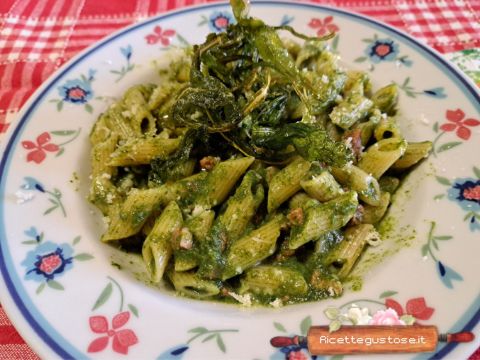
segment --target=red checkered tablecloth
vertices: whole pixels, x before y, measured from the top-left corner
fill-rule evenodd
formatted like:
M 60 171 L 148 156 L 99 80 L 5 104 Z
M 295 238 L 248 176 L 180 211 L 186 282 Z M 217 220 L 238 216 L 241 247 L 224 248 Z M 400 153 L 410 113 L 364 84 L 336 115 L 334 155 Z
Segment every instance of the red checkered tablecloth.
M 162 12 L 191 5 L 212 2 L 216 0 L 123 0 L 119 1 L 105 0 L 0 0 L 0 140 L 8 127 L 15 124 L 15 114 L 39 85 L 47 79 L 49 75 L 81 50 L 109 34 L 126 26 Z M 480 47 L 480 0 L 310 0 L 314 2 L 346 9 L 367 15 L 390 24 L 409 33 L 419 40 L 428 44 L 443 53 Z M 0 306 L 0 359 L 39 359 L 36 355 L 22 340 Z M 480 360 L 480 350 L 469 358 Z

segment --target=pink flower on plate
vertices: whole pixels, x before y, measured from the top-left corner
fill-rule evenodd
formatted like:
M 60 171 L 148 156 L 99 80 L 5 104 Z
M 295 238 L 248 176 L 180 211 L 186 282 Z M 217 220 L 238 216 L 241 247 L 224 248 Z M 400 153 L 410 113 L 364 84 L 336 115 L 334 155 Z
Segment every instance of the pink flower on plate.
M 333 23 L 333 18 L 332 16 L 328 16 L 323 19 L 323 20 L 319 18 L 312 18 L 308 25 L 310 27 L 317 30 L 317 36 L 321 37 L 322 36 L 327 34 L 330 33 L 338 32 L 339 31 L 339 27 Z
M 138 339 L 135 333 L 129 329 L 119 329 L 127 323 L 130 317 L 130 311 L 125 311 L 114 316 L 112 320 L 112 328 L 109 329 L 107 317 L 101 316 L 91 316 L 89 319 L 90 328 L 95 333 L 104 335 L 92 341 L 89 346 L 87 352 L 98 352 L 104 350 L 108 345 L 110 338 L 113 338 L 112 344 L 112 348 L 116 353 L 127 354 L 129 347 L 138 343 Z
M 460 108 L 455 110 L 446 110 L 446 117 L 449 122 L 444 124 L 440 126 L 440 129 L 446 132 L 456 131 L 456 135 L 460 138 L 464 140 L 468 140 L 471 135 L 471 131 L 468 127 L 475 127 L 480 125 L 480 121 L 476 119 L 470 118 L 465 119 L 465 114 Z
M 46 157 L 46 151 L 51 152 L 55 152 L 59 150 L 59 146 L 55 144 L 49 143 L 51 139 L 49 132 L 44 132 L 36 138 L 36 142 L 28 141 L 22 141 L 22 147 L 28 150 L 34 150 L 27 154 L 27 160 L 28 162 L 32 161 L 38 164 L 42 162 Z
M 397 313 L 394 309 L 390 308 L 385 309 L 387 310 L 379 310 L 374 314 L 372 319 L 370 320 L 369 325 L 405 325 L 405 322 L 399 319 L 399 317 Z
M 171 38 L 170 40 L 170 38 L 176 34 L 175 30 L 171 29 L 167 29 L 163 30 L 160 26 L 155 26 L 153 30 L 154 34 L 148 34 L 145 38 L 148 44 L 153 45 L 153 44 L 157 44 L 159 42 L 164 46 L 166 46 L 170 45 Z

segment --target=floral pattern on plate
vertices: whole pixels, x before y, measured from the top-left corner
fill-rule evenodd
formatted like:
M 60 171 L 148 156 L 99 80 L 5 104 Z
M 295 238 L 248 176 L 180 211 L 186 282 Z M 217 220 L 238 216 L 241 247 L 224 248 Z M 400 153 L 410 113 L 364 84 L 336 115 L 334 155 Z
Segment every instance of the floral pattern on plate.
M 23 233 L 29 237 L 29 239 L 21 243 L 25 245 L 35 246 L 35 248 L 27 253 L 26 257 L 21 264 L 26 268 L 25 279 L 41 283 L 36 290 L 36 294 L 41 293 L 46 287 L 56 290 L 65 290 L 65 288 L 57 279 L 74 267 L 74 260 L 79 261 L 84 261 L 93 259 L 93 255 L 86 253 L 75 254 L 74 247 L 80 240 L 80 236 L 75 237 L 71 244 L 66 243 L 58 244 L 51 241 L 44 241 L 44 232 L 39 233 L 35 227 L 32 227 Z
M 59 130 L 47 132 L 43 132 L 36 137 L 35 141 L 26 140 L 22 141 L 22 147 L 28 151 L 26 158 L 27 162 L 33 162 L 40 165 L 47 157 L 47 153 L 55 153 L 55 157 L 61 156 L 65 150 L 64 146 L 74 141 L 80 134 L 81 128 L 75 130 Z M 66 140 L 58 143 L 52 142 L 52 135 L 66 138 Z
M 113 302 L 112 296 L 116 288 L 119 306 L 118 312 L 113 315 L 110 325 L 106 316 L 102 315 L 93 315 L 89 317 L 89 324 L 91 332 L 100 336 L 90 342 L 87 349 L 87 353 L 93 353 L 100 352 L 106 349 L 112 338 L 112 350 L 117 353 L 127 355 L 130 347 L 137 344 L 139 340 L 135 332 L 131 329 L 125 327 L 127 323 L 130 319 L 132 314 L 137 318 L 139 315 L 137 307 L 130 303 L 127 306 L 128 310 L 124 310 L 124 292 L 118 281 L 111 277 L 107 277 L 109 281 L 96 300 L 92 308 L 93 312 L 109 302 Z
M 448 288 L 452 289 L 454 286 L 454 281 L 463 281 L 463 277 L 457 272 L 448 266 L 443 262 L 439 260 L 436 254 L 440 249 L 437 241 L 445 241 L 452 240 L 454 236 L 448 235 L 435 235 L 436 222 L 432 221 L 430 224 L 430 229 L 427 238 L 427 243 L 422 246 L 421 251 L 423 257 L 426 258 L 430 257 L 437 265 L 438 273 L 443 284 Z
M 235 19 L 230 11 L 214 11 L 208 16 L 203 15 L 201 20 L 198 24 L 198 26 L 202 26 L 206 24 L 208 25 L 210 31 L 218 33 L 226 30 L 229 25 L 235 23 Z
M 447 191 L 447 195 L 448 199 L 458 204 L 463 210 L 467 212 L 463 219 L 469 223 L 469 227 L 471 231 L 480 231 L 480 169 L 474 166 L 472 170 L 475 177 L 461 178 L 457 178 L 451 181 L 447 178 L 439 176 L 436 177 L 437 181 L 441 184 L 449 187 Z M 434 200 L 439 200 L 445 197 L 445 193 L 434 196 Z
M 67 215 L 66 210 L 62 200 L 62 192 L 57 188 L 50 189 L 46 187 L 36 179 L 32 177 L 28 176 L 24 178 L 24 182 L 16 193 L 17 199 L 17 203 L 20 204 L 33 200 L 36 192 L 47 195 L 48 199 L 51 204 L 51 206 L 44 211 L 42 215 L 47 215 L 51 213 L 56 210 L 59 210 L 65 218 Z
M 227 353 L 227 348 L 223 339 L 223 335 L 227 333 L 235 333 L 239 331 L 236 329 L 220 329 L 210 330 L 204 327 L 197 327 L 192 329 L 188 330 L 188 333 L 193 334 L 187 341 L 183 344 L 178 345 L 165 351 L 157 357 L 157 360 L 180 359 L 184 356 L 187 351 L 192 347 L 192 343 L 196 340 L 201 340 L 201 344 L 214 340 L 218 349 L 223 353 Z
M 373 71 L 375 68 L 373 64 L 379 64 L 385 62 L 395 62 L 406 67 L 410 67 L 413 65 L 413 61 L 406 55 L 400 55 L 400 46 L 396 40 L 389 38 L 381 38 L 375 33 L 372 38 L 368 38 L 362 39 L 363 42 L 368 44 L 364 51 L 364 56 L 359 57 L 354 60 L 355 62 L 360 63 L 367 61 L 371 62 L 370 70 Z
M 324 18 L 312 18 L 308 24 L 308 26 L 316 31 L 316 35 L 320 37 L 324 36 L 330 33 L 336 33 L 340 30 L 339 26 L 336 25 L 334 21 L 334 17 L 332 16 L 328 16 Z
M 60 98 L 49 100 L 52 102 L 56 103 L 57 111 L 62 111 L 65 102 L 77 105 L 83 105 L 85 110 L 89 113 L 93 113 L 93 108 L 89 101 L 93 99 L 94 91 L 92 87 L 92 83 L 95 79 L 96 70 L 90 69 L 87 75 L 82 74 L 77 78 L 65 81 L 62 85 L 57 88 Z
M 131 58 L 133 53 L 133 49 L 131 45 L 129 43 L 128 45 L 124 47 L 120 47 L 120 52 L 124 58 L 125 63 L 121 68 L 113 70 L 110 70 L 110 73 L 117 75 L 115 82 L 118 82 L 124 78 L 126 74 L 134 70 L 135 66 L 135 64 L 131 62 Z
M 446 110 L 445 117 L 447 121 L 440 125 L 436 121 L 433 126 L 433 131 L 438 135 L 434 138 L 432 151 L 434 156 L 436 156 L 440 153 L 451 149 L 460 145 L 465 141 L 468 141 L 472 135 L 472 128 L 476 127 L 480 125 L 480 121 L 476 119 L 467 117 L 464 111 L 460 109 L 454 110 Z M 450 141 L 442 144 L 438 144 L 439 141 L 445 134 L 454 132 L 457 138 L 462 141 Z
M 447 97 L 444 87 L 439 87 L 431 88 L 419 91 L 412 86 L 410 82 L 411 78 L 407 77 L 401 84 L 397 84 L 398 88 L 404 92 L 408 97 L 415 98 L 419 95 L 423 95 L 431 97 L 438 99 L 442 99 Z

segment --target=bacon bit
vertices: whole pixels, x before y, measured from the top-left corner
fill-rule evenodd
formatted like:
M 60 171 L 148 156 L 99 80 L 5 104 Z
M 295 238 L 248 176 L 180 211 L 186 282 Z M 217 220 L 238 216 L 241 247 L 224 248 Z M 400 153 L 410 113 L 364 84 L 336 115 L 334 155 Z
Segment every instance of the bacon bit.
M 291 257 L 295 254 L 295 250 L 293 249 L 289 249 L 285 247 L 282 247 L 280 251 L 276 256 L 276 258 L 275 260 L 279 262 L 284 261 Z
M 265 169 L 266 171 L 266 180 L 268 184 L 270 183 L 272 179 L 275 175 L 275 174 L 279 172 L 279 170 L 278 168 L 273 166 L 270 166 Z
M 192 248 L 193 246 L 193 236 L 191 232 L 190 232 L 188 228 L 185 227 L 181 229 L 181 235 L 179 246 L 182 249 L 188 250 Z
M 348 223 L 351 225 L 357 225 L 362 223 L 363 222 L 364 212 L 364 207 L 360 204 L 359 204 L 356 209 L 355 213 Z
M 230 291 L 227 288 L 223 287 L 222 289 L 221 287 L 220 294 L 223 296 L 229 296 Z
M 220 158 L 219 157 L 207 156 L 200 160 L 200 165 L 201 169 L 209 171 L 213 169 L 217 163 L 218 164 L 220 162 Z
M 341 282 L 337 280 L 325 278 L 324 274 L 318 270 L 314 270 L 310 279 L 310 283 L 312 287 L 318 290 L 327 290 L 330 296 L 336 296 L 341 295 L 343 291 L 343 287 Z
M 221 231 L 218 236 L 219 236 L 220 244 L 220 248 L 222 252 L 224 252 L 227 246 L 228 242 L 228 236 L 226 232 L 225 231 Z
M 362 142 L 361 139 L 361 128 L 357 128 L 346 132 L 344 136 L 345 140 L 351 139 L 350 141 L 350 145 L 354 155 L 357 160 L 358 160 L 362 152 L 363 148 Z
M 303 209 L 301 208 L 295 208 L 294 210 L 293 208 L 287 216 L 287 220 L 288 219 L 290 224 L 293 225 L 302 225 L 304 221 L 304 216 Z
M 261 214 L 257 213 L 255 213 L 252 219 L 252 221 L 253 225 L 259 226 L 263 219 L 263 216 Z

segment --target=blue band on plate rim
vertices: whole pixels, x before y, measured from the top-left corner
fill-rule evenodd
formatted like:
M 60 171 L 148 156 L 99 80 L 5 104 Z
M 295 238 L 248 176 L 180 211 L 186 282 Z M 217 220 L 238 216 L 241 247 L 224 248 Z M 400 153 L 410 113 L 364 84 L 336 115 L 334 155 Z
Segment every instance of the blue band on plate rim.
M 67 342 L 60 334 L 50 326 L 26 295 L 25 289 L 20 286 L 21 282 L 13 268 L 6 244 L 6 236 L 4 224 L 4 202 L 0 206 L 0 270 L 11 297 L 26 320 L 40 338 L 59 356 L 66 359 L 83 357 L 84 355 Z M 229 5 L 224 3 L 216 3 L 181 10 L 155 17 L 147 21 L 132 26 L 104 40 L 98 44 L 86 50 L 66 65 L 56 76 L 49 79 L 48 83 L 26 110 L 13 132 L 6 146 L 0 162 L 0 198 L 5 198 L 6 171 L 12 159 L 12 151 L 15 147 L 23 130 L 25 125 L 40 102 L 61 77 L 87 57 L 119 37 L 159 21 L 192 12 L 204 11 L 208 9 L 225 7 Z M 439 68 L 446 68 L 448 77 L 461 87 L 468 91 L 468 97 L 474 106 L 480 111 L 480 95 L 471 83 L 455 69 L 452 65 L 436 52 L 407 35 L 392 27 L 363 16 L 338 9 L 313 4 L 258 0 L 253 5 L 305 8 L 323 12 L 331 12 L 385 31 L 403 39 L 405 43 L 414 48 L 427 57 L 433 58 L 435 66 Z M 471 331 L 480 320 L 480 296 L 477 296 L 472 305 L 453 327 L 451 331 Z M 448 343 L 430 358 L 433 359 L 443 358 L 456 347 L 457 343 Z M 461 329 L 457 327 L 465 324 Z M 39 322 L 43 322 L 43 327 Z

